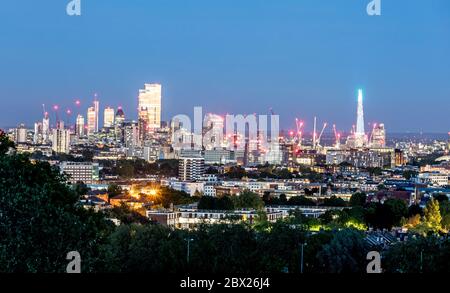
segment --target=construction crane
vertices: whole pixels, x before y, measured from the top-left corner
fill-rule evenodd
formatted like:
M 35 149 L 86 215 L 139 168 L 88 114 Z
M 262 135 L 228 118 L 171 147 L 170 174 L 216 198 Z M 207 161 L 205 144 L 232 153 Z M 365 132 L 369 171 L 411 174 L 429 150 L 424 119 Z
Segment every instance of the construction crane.
M 48 118 L 48 112 L 46 111 L 45 104 L 42 104 L 44 118 Z
M 295 120 L 296 125 L 296 129 L 297 131 L 295 135 L 295 138 L 296 136 L 298 142 L 298 146 L 300 147 L 302 143 L 302 131 L 304 124 L 305 123 L 297 118 Z
M 316 142 L 318 147 L 320 144 L 321 138 L 328 124 L 327 123 L 326 121 L 323 125 L 323 127 L 318 138 L 316 139 L 318 140 Z
M 333 123 L 333 130 L 335 138 L 335 146 L 338 150 L 340 147 L 341 134 L 337 132 L 336 127 L 335 123 L 334 125 Z

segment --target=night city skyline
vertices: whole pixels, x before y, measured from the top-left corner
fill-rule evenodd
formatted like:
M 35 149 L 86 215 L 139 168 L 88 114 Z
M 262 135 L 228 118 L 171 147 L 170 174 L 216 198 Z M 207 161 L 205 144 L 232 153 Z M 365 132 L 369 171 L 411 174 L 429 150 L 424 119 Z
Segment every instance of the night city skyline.
M 44 287 L 93 289 L 127 292 L 138 286 L 172 292 L 189 288 L 210 293 L 244 288 L 248 291 L 283 292 L 292 288 L 321 290 L 324 285 L 345 290 L 384 287 L 396 293 L 405 291 L 405 286 L 445 284 L 445 279 L 434 282 L 430 277 L 450 272 L 450 0 L 191 0 L 22 0 L 0 3 L 0 281 L 37 288 L 41 273 Z M 82 274 L 81 278 L 58 277 L 67 274 Z M 368 282 L 359 287 L 357 281 Z
M 71 19 L 64 12 L 64 4 L 56 1 L 25 1 L 3 4 L 0 14 L 0 32 L 4 37 L 2 52 L 0 91 L 3 106 L 8 110 L 0 119 L 1 127 L 14 127 L 23 122 L 29 127 L 42 117 L 42 103 L 49 108 L 56 104 L 63 109 L 70 108 L 75 111 L 74 100 L 81 99 L 83 115 L 93 100 L 94 94 L 98 92 L 101 108 L 122 106 L 127 116 L 133 119 L 137 117 L 137 92 L 146 82 L 163 84 L 162 103 L 162 120 L 166 121 L 178 114 L 192 114 L 194 106 L 202 106 L 208 113 L 267 114 L 270 108 L 279 115 L 282 129 L 293 129 L 295 117 L 300 117 L 307 122 L 305 128 L 311 130 L 313 117 L 335 124 L 343 131 L 348 131 L 355 122 L 357 89 L 364 89 L 366 123 L 383 122 L 389 132 L 422 132 L 447 133 L 450 86 L 447 81 L 450 74 L 450 40 L 444 37 L 450 32 L 449 14 L 450 2 L 436 0 L 425 6 L 422 1 L 384 1 L 382 17 L 369 17 L 365 12 L 366 0 L 336 4 L 332 1 L 286 1 L 282 4 L 261 3 L 257 1 L 209 3 L 201 0 L 194 3 L 133 1 L 118 5 L 109 5 L 104 1 L 83 1 L 83 16 Z

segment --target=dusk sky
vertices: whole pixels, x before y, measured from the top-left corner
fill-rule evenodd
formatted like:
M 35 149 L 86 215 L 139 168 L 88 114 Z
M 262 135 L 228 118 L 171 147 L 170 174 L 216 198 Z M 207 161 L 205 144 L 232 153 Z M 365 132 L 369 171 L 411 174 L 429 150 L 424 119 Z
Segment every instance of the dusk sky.
M 83 114 L 97 92 L 101 108 L 123 106 L 127 118 L 136 119 L 138 90 L 146 83 L 158 82 L 163 85 L 163 119 L 168 120 L 176 114 L 192 114 L 194 106 L 203 106 L 206 112 L 244 114 L 268 114 L 271 107 L 279 115 L 283 129 L 293 128 L 295 116 L 304 119 L 309 130 L 315 114 L 321 122 L 335 123 L 340 130 L 349 131 L 356 118 L 357 88 L 364 89 L 366 122 L 385 122 L 387 132 L 450 132 L 450 0 L 382 0 L 382 16 L 367 16 L 366 7 L 370 0 L 178 0 L 82 0 L 82 16 L 70 17 L 66 13 L 67 0 L 7 0 L 0 3 L 0 93 L 1 105 L 0 126 L 14 126 L 23 121 L 29 127 L 42 118 L 42 103 L 49 109 L 55 104 L 74 110 L 75 98 L 81 99 Z

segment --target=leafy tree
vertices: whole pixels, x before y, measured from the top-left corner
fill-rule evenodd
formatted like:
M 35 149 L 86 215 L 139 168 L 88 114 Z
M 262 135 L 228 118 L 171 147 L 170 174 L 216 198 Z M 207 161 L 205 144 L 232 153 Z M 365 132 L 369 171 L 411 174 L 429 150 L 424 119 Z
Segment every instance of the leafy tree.
M 331 196 L 330 198 L 326 198 L 323 203 L 322 205 L 325 206 L 339 207 L 343 207 L 347 206 L 347 203 L 341 198 L 339 198 L 335 196 Z
M 382 174 L 382 169 L 378 167 L 375 167 L 371 168 L 367 168 L 367 170 L 371 176 L 378 176 Z
M 410 170 L 405 170 L 403 173 L 403 177 L 408 180 L 410 180 L 412 178 L 417 176 L 418 174 L 418 172 Z
M 118 195 L 122 194 L 123 190 L 122 189 L 119 185 L 112 183 L 114 184 L 109 184 L 108 187 L 107 191 L 108 193 L 108 197 L 111 198 L 118 196 Z
M 387 273 L 437 273 L 450 272 L 450 243 L 448 239 L 444 240 L 434 236 L 430 236 L 428 237 L 417 237 L 404 242 L 400 242 L 392 246 L 386 251 L 383 254 L 383 270 Z
M 323 264 L 322 271 L 330 273 L 350 273 L 363 272 L 366 265 L 366 256 L 367 248 L 364 241 L 362 233 L 352 229 L 345 229 L 335 233 L 329 244 L 325 244 L 322 249 L 317 255 L 319 262 Z
M 379 203 L 369 203 L 366 207 L 365 220 L 368 225 L 376 229 L 391 229 L 394 224 L 394 217 L 390 208 L 386 205 Z
M 351 196 L 349 204 L 351 205 L 349 206 L 364 206 L 364 203 L 365 205 L 367 199 L 367 195 L 366 194 L 362 192 L 357 192 L 359 193 L 355 193 Z
M 444 202 L 448 202 L 449 200 L 446 194 L 440 193 L 436 194 L 434 194 L 433 197 L 440 203 Z
M 10 140 L 4 131 L 0 129 L 0 156 L 5 155 L 10 149 L 14 149 L 15 147 L 14 143 Z
M 102 262 L 100 246 L 104 243 L 112 225 L 100 214 L 89 211 L 77 205 L 79 197 L 65 182 L 65 177 L 47 163 L 39 162 L 31 163 L 27 155 L 6 155 L 2 154 L 0 160 L 0 236 L 0 272 L 64 272 L 67 265 L 66 256 L 69 251 L 78 251 L 83 259 L 81 263 L 83 272 L 95 271 Z M 11 145 L 1 138 L 0 149 L 4 150 Z
M 390 215 L 392 216 L 392 222 L 394 226 L 399 226 L 401 223 L 401 219 L 407 216 L 408 212 L 408 208 L 406 204 L 403 200 L 395 199 L 389 199 L 384 202 L 384 205 L 388 207 L 390 211 Z
M 421 216 L 423 215 L 423 211 L 421 207 L 417 204 L 415 204 L 411 205 L 408 209 L 408 217 L 414 216 L 418 214 Z
M 424 210 L 424 215 L 421 223 L 409 230 L 413 232 L 423 236 L 427 235 L 434 234 L 441 232 L 446 232 L 442 227 L 441 223 L 442 221 L 442 217 L 440 211 L 439 202 L 432 197 L 428 202 Z
M 287 203 L 289 204 L 287 205 L 302 206 L 316 206 L 316 204 L 314 201 L 303 196 L 293 196 L 295 197 L 290 197 Z
M 78 182 L 72 186 L 72 188 L 76 194 L 80 197 L 80 196 L 87 195 L 90 190 L 85 183 L 82 182 Z
M 121 203 L 121 205 L 119 206 L 114 207 L 106 212 L 105 214 L 110 218 L 115 218 L 119 220 L 120 220 L 121 224 L 126 224 L 126 225 L 135 223 L 140 224 L 146 224 L 151 223 L 149 219 L 138 212 L 130 209 L 125 203 Z
M 440 213 L 440 211 L 439 202 L 433 198 L 431 198 L 424 210 L 424 222 L 428 225 L 429 225 L 432 230 L 436 231 L 440 230 L 441 226 L 442 217 Z
M 105 272 L 134 272 L 159 273 L 163 272 L 170 273 L 181 272 L 185 271 L 187 267 L 186 260 L 186 247 L 182 231 L 173 231 L 161 225 L 123 225 L 110 235 L 108 243 L 105 245 L 106 257 L 106 261 Z
M 232 210 L 234 209 L 234 205 L 232 200 L 230 196 L 226 196 L 219 198 L 207 196 L 202 196 L 204 197 L 201 197 L 198 203 L 198 209 L 209 210 Z
M 239 196 L 233 196 L 232 198 L 234 205 L 235 209 L 244 209 L 246 208 L 259 209 L 263 208 L 264 204 L 264 203 L 258 194 L 257 194 L 247 190 L 242 192 Z

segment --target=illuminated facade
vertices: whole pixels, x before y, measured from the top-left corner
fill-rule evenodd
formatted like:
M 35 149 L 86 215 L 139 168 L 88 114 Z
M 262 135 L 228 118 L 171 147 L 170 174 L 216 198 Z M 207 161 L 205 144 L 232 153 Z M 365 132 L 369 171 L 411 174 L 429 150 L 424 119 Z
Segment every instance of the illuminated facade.
M 104 111 L 104 126 L 105 128 L 109 128 L 114 126 L 115 115 L 115 111 L 114 109 L 110 107 L 106 107 Z
M 145 121 L 149 132 L 152 132 L 157 129 L 161 128 L 161 96 L 162 86 L 159 84 L 145 84 L 145 88 L 139 91 L 138 108 L 139 114 L 144 111 L 147 111 Z M 139 115 L 140 118 L 143 115 Z
M 363 99 L 363 94 L 362 89 L 358 90 L 358 99 L 357 118 L 356 131 L 354 135 L 355 135 L 355 147 L 359 147 L 357 148 L 364 147 L 367 143 L 367 138 L 365 132 L 364 120 Z
M 87 133 L 88 135 L 92 135 L 97 132 L 96 124 L 97 118 L 95 107 L 89 107 L 87 111 Z
M 56 129 L 53 129 L 52 144 L 52 150 L 56 153 L 69 153 L 70 149 L 70 132 L 69 130 L 64 128 L 64 123 L 60 121 Z
M 83 116 L 79 114 L 76 119 L 76 136 L 80 137 L 84 136 L 85 132 L 85 120 Z

